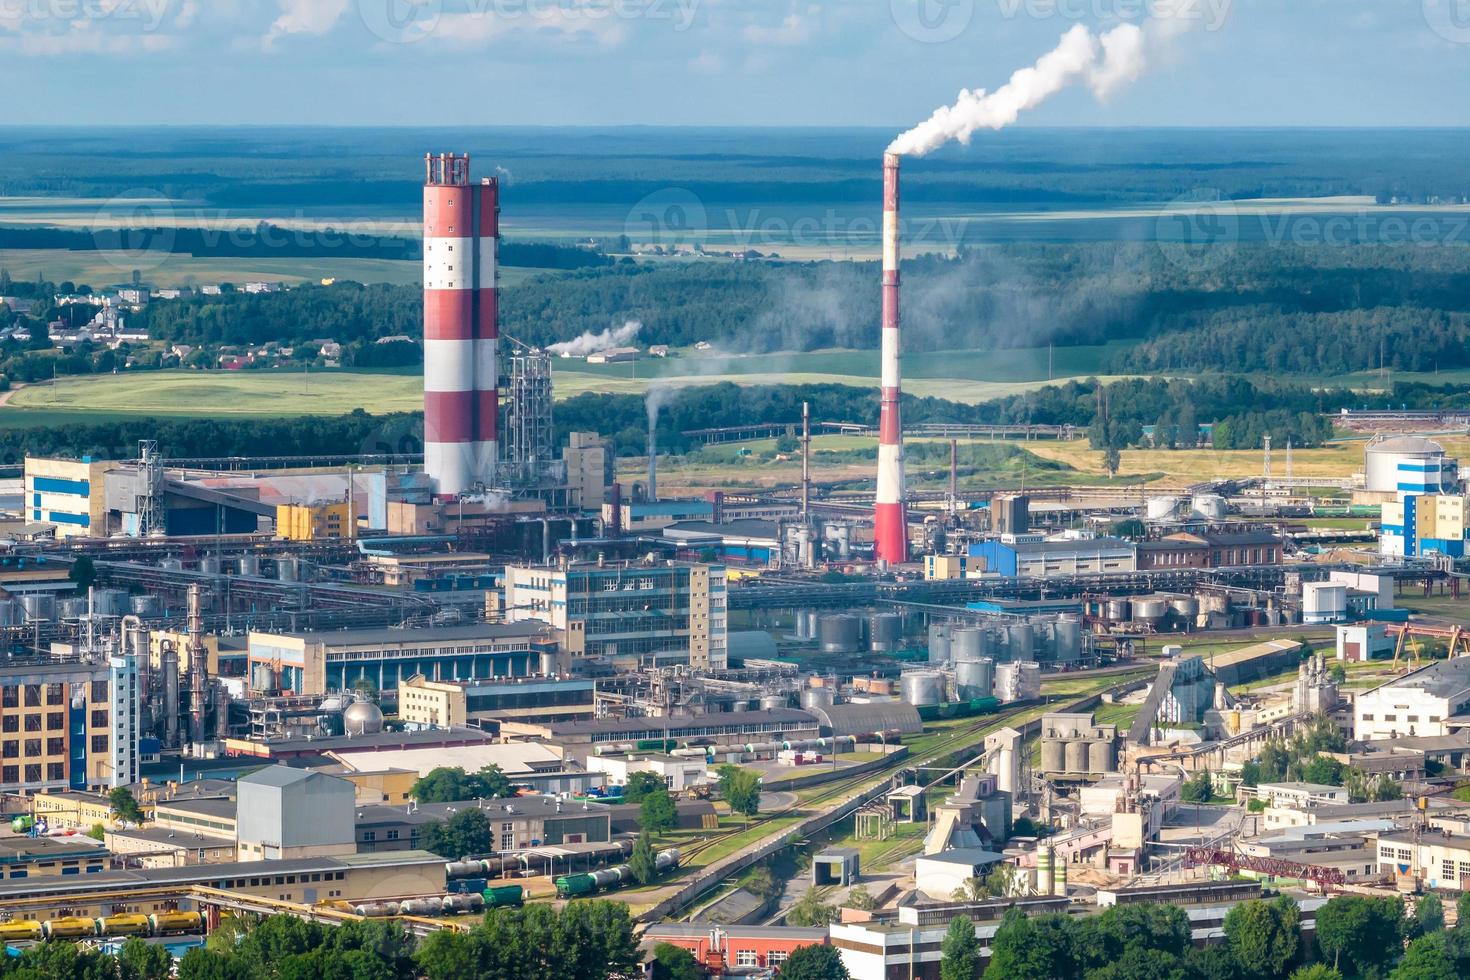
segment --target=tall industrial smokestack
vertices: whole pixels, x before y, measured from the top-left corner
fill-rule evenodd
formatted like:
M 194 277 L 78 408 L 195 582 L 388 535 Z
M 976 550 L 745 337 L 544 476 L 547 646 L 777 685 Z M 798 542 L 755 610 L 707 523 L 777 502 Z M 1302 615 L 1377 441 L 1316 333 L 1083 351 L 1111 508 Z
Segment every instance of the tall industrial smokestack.
M 658 503 L 657 470 L 657 437 L 656 433 L 657 417 L 657 411 L 653 410 L 649 415 L 647 443 L 648 457 L 648 472 L 646 492 L 646 497 L 649 503 Z
M 899 225 L 900 203 L 900 157 L 895 152 L 884 155 L 883 255 L 882 276 L 881 388 L 880 434 L 875 515 L 875 558 L 894 566 L 908 560 L 908 544 L 905 502 L 904 458 L 900 412 L 901 377 L 900 298 L 900 238 Z
M 427 155 L 424 197 L 425 467 L 439 499 L 451 499 L 479 485 L 494 485 L 498 459 L 498 291 L 497 284 L 499 191 L 495 177 L 471 185 L 469 155 Z
M 203 639 L 202 590 L 198 584 L 189 586 L 187 613 L 190 700 L 191 741 L 197 744 L 206 740 L 205 717 L 207 699 L 207 651 Z

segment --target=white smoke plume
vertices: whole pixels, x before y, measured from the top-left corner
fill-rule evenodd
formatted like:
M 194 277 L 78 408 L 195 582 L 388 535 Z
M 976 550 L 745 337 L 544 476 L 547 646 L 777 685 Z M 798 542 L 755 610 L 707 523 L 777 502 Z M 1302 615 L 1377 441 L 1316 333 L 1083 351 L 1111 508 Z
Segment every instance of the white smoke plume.
M 557 355 L 569 357 L 581 357 L 618 347 L 625 346 L 633 341 L 642 328 L 642 321 L 628 320 L 621 326 L 607 329 L 596 333 L 588 332 L 573 340 L 549 345 L 546 350 Z
M 1037 106 L 1064 89 L 1080 81 L 1089 85 L 1099 99 L 1104 99 L 1123 86 L 1138 78 L 1146 66 L 1146 37 L 1143 28 L 1125 23 L 1099 36 L 1080 23 L 1063 35 L 1057 47 L 1043 56 L 1032 66 L 1017 70 L 1003 87 L 992 91 L 963 89 L 954 105 L 939 107 L 928 120 L 898 137 L 890 146 L 887 152 L 910 156 L 924 156 L 954 139 L 967 145 L 976 131 L 983 129 L 999 130 L 1015 122 L 1021 113 Z

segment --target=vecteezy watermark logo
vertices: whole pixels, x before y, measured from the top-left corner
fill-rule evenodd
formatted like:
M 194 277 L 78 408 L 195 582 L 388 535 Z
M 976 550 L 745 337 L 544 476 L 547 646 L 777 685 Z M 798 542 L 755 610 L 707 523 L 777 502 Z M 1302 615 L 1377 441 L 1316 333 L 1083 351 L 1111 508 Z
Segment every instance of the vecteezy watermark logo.
M 975 13 L 975 0 L 889 0 L 891 15 L 895 23 L 904 34 L 918 42 L 933 44 L 948 42 L 958 38 L 969 28 Z
M 701 199 L 686 188 L 668 188 L 648 194 L 633 206 L 626 219 L 624 233 L 630 240 L 676 250 L 704 245 L 709 235 L 708 213 Z
M 150 272 L 161 268 L 173 254 L 177 236 L 174 210 L 168 200 L 155 190 L 138 189 L 126 192 L 104 203 L 95 215 L 92 231 L 95 246 L 106 262 L 122 272 Z
M 1470 44 L 1470 0 L 1422 0 L 1423 15 L 1428 26 L 1439 36 L 1453 43 L 1460 44 Z
M 1166 206 L 1156 222 L 1156 239 L 1167 260 L 1188 271 L 1200 273 L 1217 268 L 1229 259 L 1240 239 L 1240 219 L 1235 205 L 1213 190 L 1201 190 L 1180 196 Z
M 381 457 L 387 462 L 403 463 L 422 455 L 424 451 L 422 420 L 410 415 L 393 415 L 366 436 L 359 448 L 359 455 L 365 457 Z
M 371 33 L 386 42 L 396 44 L 415 43 L 433 34 L 443 14 L 443 0 L 357 0 L 360 18 Z
M 0 0 L 0 24 L 12 23 L 51 24 L 64 28 L 74 27 L 83 22 L 109 21 L 116 23 L 133 23 L 144 33 L 151 33 L 159 29 L 172 8 L 180 5 L 180 0 Z

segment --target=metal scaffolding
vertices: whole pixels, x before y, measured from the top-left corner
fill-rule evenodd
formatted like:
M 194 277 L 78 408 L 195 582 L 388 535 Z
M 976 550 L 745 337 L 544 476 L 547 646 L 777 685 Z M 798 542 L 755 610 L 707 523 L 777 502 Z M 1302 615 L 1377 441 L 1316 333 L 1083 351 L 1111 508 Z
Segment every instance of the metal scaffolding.
M 551 358 L 546 352 L 523 347 L 511 357 L 510 387 L 507 406 L 505 463 L 514 480 L 521 482 L 536 482 L 554 461 L 553 398 Z

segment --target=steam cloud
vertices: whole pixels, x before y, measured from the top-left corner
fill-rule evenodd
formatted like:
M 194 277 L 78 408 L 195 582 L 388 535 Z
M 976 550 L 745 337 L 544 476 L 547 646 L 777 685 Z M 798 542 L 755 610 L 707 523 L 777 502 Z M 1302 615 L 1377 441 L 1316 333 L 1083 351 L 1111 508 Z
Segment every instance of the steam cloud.
M 642 327 L 641 321 L 629 320 L 621 326 L 594 333 L 590 331 L 573 340 L 550 345 L 546 348 L 551 353 L 568 357 L 581 357 L 618 347 L 627 345 L 635 339 Z
M 1126 23 L 1098 36 L 1080 23 L 1065 33 L 1055 49 L 1041 57 L 1033 66 L 1017 70 L 1005 85 L 993 91 L 963 89 L 954 105 L 939 107 L 929 119 L 898 137 L 887 151 L 906 156 L 924 156 L 954 139 L 967 145 L 976 131 L 983 129 L 999 130 L 1015 122 L 1021 114 L 1077 82 L 1085 82 L 1101 100 L 1139 77 L 1146 65 L 1146 37 L 1143 28 Z

